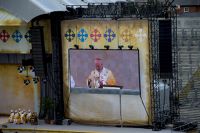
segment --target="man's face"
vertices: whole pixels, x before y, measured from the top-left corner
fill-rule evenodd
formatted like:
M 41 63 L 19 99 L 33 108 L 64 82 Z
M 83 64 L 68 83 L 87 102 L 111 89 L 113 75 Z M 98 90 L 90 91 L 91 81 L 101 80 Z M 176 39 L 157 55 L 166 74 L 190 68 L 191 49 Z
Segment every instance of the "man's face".
M 95 66 L 96 70 L 100 72 L 103 68 L 103 64 L 101 60 L 97 60 L 96 58 L 95 62 Z

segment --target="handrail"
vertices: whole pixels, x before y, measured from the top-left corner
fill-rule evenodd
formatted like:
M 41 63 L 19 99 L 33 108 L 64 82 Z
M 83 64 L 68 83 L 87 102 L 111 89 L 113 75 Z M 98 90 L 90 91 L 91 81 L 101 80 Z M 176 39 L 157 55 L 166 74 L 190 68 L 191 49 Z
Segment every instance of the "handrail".
M 173 130 L 180 129 L 185 126 L 186 126 L 190 124 L 197 124 L 197 121 L 191 121 L 193 122 L 189 122 L 177 127 L 173 128 Z M 178 130 L 181 131 L 188 131 L 184 129 L 182 130 Z M 190 129 L 190 127 L 189 127 L 185 129 Z
M 179 98 L 182 99 L 182 98 L 186 98 L 188 95 L 193 86 L 194 79 L 193 81 L 193 79 L 197 77 L 199 77 L 200 79 L 200 67 L 195 71 L 196 72 L 192 74 L 192 76 L 186 85 L 180 92 L 179 94 L 180 94 Z

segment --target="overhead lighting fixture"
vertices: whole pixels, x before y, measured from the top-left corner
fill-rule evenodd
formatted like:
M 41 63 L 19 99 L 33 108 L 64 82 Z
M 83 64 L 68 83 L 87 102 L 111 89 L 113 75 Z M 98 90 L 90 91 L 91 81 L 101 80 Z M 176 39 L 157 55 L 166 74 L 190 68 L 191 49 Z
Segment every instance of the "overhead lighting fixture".
M 29 79 L 25 79 L 24 82 L 25 85 L 29 85 L 30 84 L 30 80 Z
M 25 67 L 23 66 L 18 66 L 17 70 L 18 70 L 19 73 L 22 73 L 25 69 Z
M 33 80 L 33 81 L 36 85 L 39 81 L 39 78 L 38 77 L 34 77 Z
M 119 45 L 118 47 L 121 51 L 124 46 L 123 45 Z
M 31 65 L 29 69 L 33 72 L 35 72 L 35 68 L 32 66 Z
M 104 45 L 104 49 L 105 47 L 108 51 L 110 47 L 109 45 L 108 45 Z
M 128 45 L 128 47 L 131 51 L 133 49 L 133 45 Z
M 79 49 L 79 45 L 76 44 L 73 46 L 77 49 Z
M 89 45 L 90 49 L 92 49 L 93 51 L 94 47 L 93 45 Z

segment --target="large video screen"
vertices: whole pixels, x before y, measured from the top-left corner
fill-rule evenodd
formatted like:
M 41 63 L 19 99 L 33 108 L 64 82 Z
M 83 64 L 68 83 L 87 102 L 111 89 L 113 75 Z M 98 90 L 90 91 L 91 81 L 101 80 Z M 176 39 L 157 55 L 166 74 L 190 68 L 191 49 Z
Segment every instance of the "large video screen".
M 124 89 L 128 89 L 137 90 L 139 91 L 140 87 L 139 70 L 139 51 L 137 50 L 88 50 L 70 49 L 69 52 L 69 78 L 70 83 L 69 83 L 71 88 L 93 88 L 91 89 L 99 88 L 103 88 L 111 86 L 120 86 Z

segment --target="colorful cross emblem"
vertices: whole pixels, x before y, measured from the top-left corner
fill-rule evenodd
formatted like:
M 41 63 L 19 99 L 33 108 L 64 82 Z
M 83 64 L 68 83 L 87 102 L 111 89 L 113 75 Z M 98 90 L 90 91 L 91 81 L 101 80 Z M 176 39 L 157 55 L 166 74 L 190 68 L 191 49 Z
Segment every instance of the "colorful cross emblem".
M 75 37 L 75 33 L 70 29 L 69 28 L 66 32 L 65 37 L 70 43 L 74 38 Z
M 127 29 L 126 29 L 122 32 L 121 36 L 124 41 L 127 42 L 131 39 L 132 35 L 132 33 Z
M 116 34 L 111 30 L 113 29 L 108 29 L 104 34 L 104 37 L 109 43 L 110 41 L 111 43 L 112 39 L 113 41 L 116 36 Z
M 7 30 L 3 30 L 0 34 L 0 39 L 4 42 L 6 42 L 9 38 L 10 36 L 8 32 L 5 31 Z
M 78 33 L 78 37 L 81 42 L 83 42 L 88 38 L 88 34 L 87 33 L 82 27 Z
M 31 39 L 31 37 L 30 30 L 29 32 L 28 30 L 24 36 L 29 43 Z
M 12 35 L 13 40 L 15 40 L 18 44 L 20 42 L 23 36 L 22 35 L 17 29 Z
M 148 37 L 147 36 L 145 32 L 144 34 L 143 28 L 142 30 L 141 27 L 135 35 L 136 38 L 139 38 L 139 42 L 143 42 L 144 38 Z
M 101 37 L 101 33 L 96 29 L 93 29 L 95 30 L 90 34 L 91 39 L 95 41 L 93 42 L 97 42 Z

